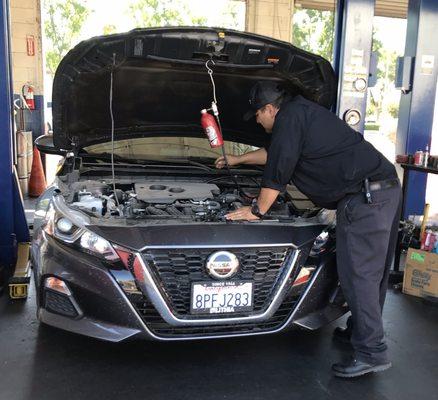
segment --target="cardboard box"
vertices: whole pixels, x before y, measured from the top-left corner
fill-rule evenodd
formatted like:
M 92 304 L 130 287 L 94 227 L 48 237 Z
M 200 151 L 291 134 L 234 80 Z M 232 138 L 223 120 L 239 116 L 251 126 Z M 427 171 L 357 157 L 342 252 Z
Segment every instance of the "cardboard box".
M 403 286 L 403 292 L 407 294 L 422 297 L 438 297 L 438 254 L 410 248 L 409 247 L 407 255 L 404 273 Z
M 403 293 L 409 294 L 414 296 L 423 297 L 438 297 L 438 254 L 416 249 L 409 249 L 406 258 L 406 262 L 403 283 Z

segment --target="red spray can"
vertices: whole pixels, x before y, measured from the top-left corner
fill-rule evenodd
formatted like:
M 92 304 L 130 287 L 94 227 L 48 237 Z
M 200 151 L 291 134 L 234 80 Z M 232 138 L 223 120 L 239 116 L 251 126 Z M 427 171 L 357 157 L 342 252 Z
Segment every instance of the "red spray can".
M 210 146 L 213 148 L 219 147 L 224 144 L 221 131 L 220 130 L 214 116 L 208 113 L 206 109 L 202 109 L 201 112 L 201 124 L 209 140 Z
M 414 165 L 418 166 L 422 166 L 423 164 L 424 155 L 422 151 L 421 150 L 417 150 L 414 155 Z

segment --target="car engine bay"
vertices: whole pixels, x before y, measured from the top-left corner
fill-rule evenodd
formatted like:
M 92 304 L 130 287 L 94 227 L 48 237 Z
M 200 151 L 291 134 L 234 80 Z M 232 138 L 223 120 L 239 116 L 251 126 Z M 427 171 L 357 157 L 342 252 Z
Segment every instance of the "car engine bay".
M 253 199 L 257 197 L 260 187 L 255 185 L 256 180 L 252 178 L 252 185 L 248 185 L 239 191 L 235 185 L 224 177 L 192 180 L 183 179 L 138 179 L 128 178 L 124 179 L 119 177 L 114 185 L 108 180 L 89 180 L 74 182 L 69 185 L 69 190 L 63 192 L 67 204 L 72 208 L 83 212 L 91 216 L 104 219 L 171 220 L 178 220 L 190 222 L 224 222 L 226 214 L 241 207 L 250 205 Z M 267 220 L 295 221 L 296 217 L 306 218 L 315 216 L 319 210 L 298 211 L 293 205 L 291 197 L 287 191 L 280 194 L 267 214 Z

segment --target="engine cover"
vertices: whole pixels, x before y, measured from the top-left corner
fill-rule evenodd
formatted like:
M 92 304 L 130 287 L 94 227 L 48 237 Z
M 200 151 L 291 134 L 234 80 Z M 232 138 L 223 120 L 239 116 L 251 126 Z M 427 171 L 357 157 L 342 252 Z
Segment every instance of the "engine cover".
M 213 197 L 212 191 L 219 192 L 219 188 L 213 184 L 179 181 L 147 181 L 139 183 L 135 183 L 135 192 L 137 195 L 137 199 L 149 203 L 157 203 L 170 204 L 177 200 L 187 200 L 202 201 Z

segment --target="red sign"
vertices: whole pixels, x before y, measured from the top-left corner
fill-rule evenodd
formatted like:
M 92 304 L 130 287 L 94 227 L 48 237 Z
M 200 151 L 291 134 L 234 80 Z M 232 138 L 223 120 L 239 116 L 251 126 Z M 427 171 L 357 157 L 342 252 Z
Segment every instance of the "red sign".
M 27 50 L 27 55 L 30 56 L 34 56 L 35 54 L 35 40 L 33 35 L 28 35 L 26 36 Z

